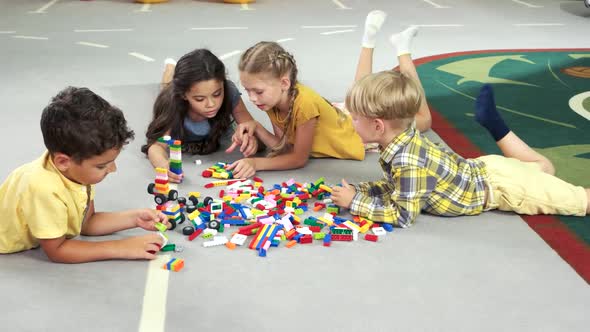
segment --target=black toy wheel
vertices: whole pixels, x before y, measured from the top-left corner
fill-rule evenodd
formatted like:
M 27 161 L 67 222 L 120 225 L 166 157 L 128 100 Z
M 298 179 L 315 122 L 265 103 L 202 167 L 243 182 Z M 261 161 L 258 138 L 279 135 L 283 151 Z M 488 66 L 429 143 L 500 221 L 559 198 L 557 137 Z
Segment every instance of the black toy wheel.
M 150 194 L 154 194 L 155 183 L 150 183 L 149 185 L 148 183 L 147 192 Z
M 204 198 L 203 203 L 206 207 L 207 206 L 214 200 L 210 197 L 208 196 Z
M 182 229 L 182 233 L 185 235 L 189 235 L 193 234 L 195 230 L 194 227 L 190 226 L 186 226 Z
M 191 213 L 195 211 L 196 209 L 197 211 L 197 207 L 192 205 L 188 205 L 190 206 L 186 206 L 186 212 L 190 214 Z
M 177 224 L 176 225 L 176 221 L 172 220 L 169 220 L 170 225 L 171 223 L 171 228 L 170 226 L 169 230 L 173 230 L 175 229 Z
M 177 223 L 182 224 L 186 219 L 185 215 L 181 213 L 179 222 Z
M 178 197 L 177 201 L 179 204 L 186 205 L 187 199 L 184 197 Z
M 192 201 L 192 205 L 197 206 L 199 202 L 198 198 L 195 196 L 190 196 L 188 199 L 191 203 Z
M 208 223 L 208 228 L 213 229 L 219 230 L 220 226 L 220 224 L 217 220 L 213 220 Z
M 157 194 L 156 196 L 155 194 L 154 200 L 157 205 L 161 205 L 167 202 L 167 199 L 165 195 L 161 194 Z
M 170 200 L 174 201 L 178 199 L 178 192 L 175 190 L 170 190 L 168 194 L 168 200 Z

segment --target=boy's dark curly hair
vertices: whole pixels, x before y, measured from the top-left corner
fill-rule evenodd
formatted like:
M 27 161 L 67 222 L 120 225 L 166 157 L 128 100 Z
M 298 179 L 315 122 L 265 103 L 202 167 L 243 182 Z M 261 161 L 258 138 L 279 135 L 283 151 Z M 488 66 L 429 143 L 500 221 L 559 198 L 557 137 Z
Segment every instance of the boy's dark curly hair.
M 63 153 L 69 156 L 77 162 L 82 161 L 101 154 L 113 148 L 120 149 L 134 138 L 134 133 L 128 126 L 122 111 L 105 100 L 87 88 L 67 87 L 56 95 L 42 113 L 40 124 L 45 145 L 50 153 Z

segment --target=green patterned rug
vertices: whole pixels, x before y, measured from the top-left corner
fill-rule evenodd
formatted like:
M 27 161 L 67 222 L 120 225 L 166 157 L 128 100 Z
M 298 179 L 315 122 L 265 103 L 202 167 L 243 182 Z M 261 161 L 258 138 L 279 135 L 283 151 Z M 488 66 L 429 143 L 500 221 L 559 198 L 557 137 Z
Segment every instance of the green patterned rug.
M 557 170 L 557 176 L 576 185 L 590 187 L 590 49 L 546 50 L 498 50 L 467 52 L 439 55 L 417 60 L 418 71 L 430 104 L 433 111 L 433 129 L 454 149 L 462 155 L 472 157 L 480 154 L 501 153 L 488 133 L 474 121 L 474 101 L 481 86 L 488 82 L 494 87 L 497 105 L 508 126 L 527 143 L 552 160 Z M 588 281 L 590 281 L 590 217 L 559 217 L 550 219 L 541 218 L 523 219 Z M 573 253 L 574 258 L 565 257 Z

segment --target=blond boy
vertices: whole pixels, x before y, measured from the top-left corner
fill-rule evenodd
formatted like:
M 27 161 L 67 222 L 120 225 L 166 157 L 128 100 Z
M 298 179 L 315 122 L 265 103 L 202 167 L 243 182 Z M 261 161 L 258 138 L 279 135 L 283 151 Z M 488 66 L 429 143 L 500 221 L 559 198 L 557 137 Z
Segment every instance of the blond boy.
M 554 168 L 550 161 L 535 151 L 522 141 L 506 126 L 495 107 L 492 88 L 487 85 L 482 88 L 476 104 L 476 118 L 494 137 L 504 156 L 490 155 L 469 160 L 430 141 L 419 133 L 412 124 L 423 97 L 422 89 L 412 78 L 394 71 L 384 71 L 366 76 L 357 82 L 349 91 L 346 98 L 346 104 L 352 115 L 354 127 L 365 143 L 378 143 L 381 151 L 380 162 L 384 177 L 381 181 L 359 183 L 356 187 L 342 181 L 343 187 L 334 187 L 333 200 L 339 206 L 349 208 L 351 213 L 378 222 L 390 223 L 400 227 L 410 227 L 421 211 L 444 216 L 475 215 L 488 210 L 496 209 L 524 214 L 553 214 L 583 216 L 590 212 L 590 190 L 570 184 L 554 176 Z

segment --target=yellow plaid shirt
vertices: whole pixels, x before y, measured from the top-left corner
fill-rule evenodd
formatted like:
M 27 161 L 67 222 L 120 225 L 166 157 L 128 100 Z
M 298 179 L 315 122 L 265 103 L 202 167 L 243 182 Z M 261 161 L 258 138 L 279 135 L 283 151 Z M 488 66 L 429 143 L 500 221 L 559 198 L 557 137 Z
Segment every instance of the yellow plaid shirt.
M 376 222 L 392 223 L 400 227 L 407 227 L 412 224 L 421 211 L 444 216 L 473 215 L 483 212 L 485 197 L 485 180 L 488 176 L 483 162 L 476 159 L 466 159 L 453 152 L 433 143 L 419 133 L 412 126 L 394 139 L 381 153 L 379 161 L 385 178 L 379 181 L 361 183 L 355 186 L 357 191 L 350 206 L 350 212 Z

